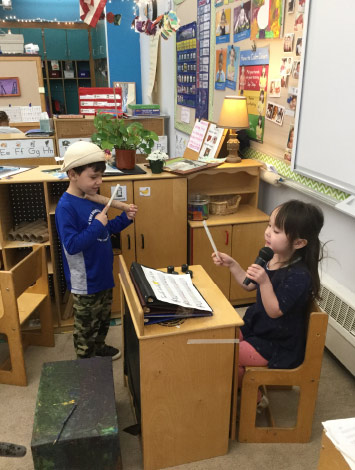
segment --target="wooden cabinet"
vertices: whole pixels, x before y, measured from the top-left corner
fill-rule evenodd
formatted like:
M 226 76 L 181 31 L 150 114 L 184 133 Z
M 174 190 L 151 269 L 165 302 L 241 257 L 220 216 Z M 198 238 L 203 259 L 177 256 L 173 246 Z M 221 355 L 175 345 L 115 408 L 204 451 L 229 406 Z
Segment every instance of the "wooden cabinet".
M 259 185 L 259 163 L 251 160 L 243 160 L 239 165 L 224 164 L 219 167 L 188 176 L 188 195 L 199 193 L 209 196 L 239 194 L 241 195 L 241 201 L 237 213 L 226 215 L 210 215 L 207 221 L 211 234 L 219 251 L 224 252 L 236 259 L 245 270 L 254 261 L 260 249 L 264 244 L 264 233 L 269 217 L 257 208 Z M 231 276 L 228 269 L 219 267 L 212 262 L 211 255 L 213 251 L 202 224 L 202 222 L 189 220 L 189 264 L 201 264 L 213 280 L 232 303 L 237 304 L 252 303 L 255 299 L 255 292 L 247 292 L 239 286 Z
M 127 202 L 135 202 L 139 208 L 135 222 L 112 240 L 114 255 L 114 271 L 115 285 L 112 312 L 117 313 L 120 309 L 120 301 L 118 283 L 118 256 L 122 253 L 128 266 L 134 261 L 156 268 L 170 264 L 181 265 L 187 262 L 187 179 L 167 173 L 153 176 L 147 168 L 147 174 L 118 177 L 105 177 L 100 189 L 100 194 L 110 197 L 112 189 L 119 183 L 123 187 Z M 61 196 L 68 186 L 68 180 L 59 180 L 41 171 L 51 166 L 40 166 L 26 172 L 16 175 L 10 180 L 0 180 L 0 269 L 10 269 L 30 252 L 35 242 L 30 241 L 10 240 L 10 231 L 20 223 L 33 221 L 39 219 L 46 221 L 50 239 L 44 243 L 47 248 L 49 283 L 55 325 L 61 329 L 70 328 L 73 322 L 68 305 L 68 294 L 65 281 L 60 243 L 55 225 L 55 208 Z M 110 208 L 108 215 L 110 219 L 119 214 L 118 210 Z
M 187 188 L 186 179 L 177 178 L 172 180 L 147 180 L 134 182 L 134 202 L 138 205 L 139 209 L 135 224 L 136 256 L 138 262 L 154 268 L 171 265 L 180 265 L 186 263 L 187 255 L 186 219 L 187 211 Z

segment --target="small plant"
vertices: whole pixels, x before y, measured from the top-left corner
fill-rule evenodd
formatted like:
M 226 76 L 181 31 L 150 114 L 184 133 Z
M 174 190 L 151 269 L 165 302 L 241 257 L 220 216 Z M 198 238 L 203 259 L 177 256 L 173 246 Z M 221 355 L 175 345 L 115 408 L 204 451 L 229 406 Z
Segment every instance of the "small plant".
M 118 119 L 108 114 L 97 114 L 94 119 L 94 124 L 96 131 L 92 136 L 92 141 L 104 150 L 108 150 L 111 152 L 113 148 L 128 150 L 139 150 L 143 153 L 150 154 L 156 140 L 158 142 L 158 137 L 156 133 L 145 129 L 141 123 L 135 122 L 127 125 L 124 119 Z
M 150 153 L 147 157 L 147 160 L 154 161 L 164 161 L 168 159 L 169 157 L 168 155 L 160 150 L 154 150 L 154 151 Z

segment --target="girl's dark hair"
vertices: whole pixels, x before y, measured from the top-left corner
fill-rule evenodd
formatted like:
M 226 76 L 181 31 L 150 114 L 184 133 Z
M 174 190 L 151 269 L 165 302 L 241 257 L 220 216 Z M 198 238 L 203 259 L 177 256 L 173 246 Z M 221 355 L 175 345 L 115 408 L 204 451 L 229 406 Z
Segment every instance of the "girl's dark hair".
M 319 300 L 320 282 L 318 268 L 318 264 L 323 258 L 323 246 L 319 239 L 319 234 L 323 226 L 324 220 L 323 213 L 320 208 L 314 205 L 297 200 L 291 200 L 276 207 L 277 213 L 275 219 L 275 225 L 280 229 L 284 231 L 287 236 L 288 240 L 292 243 L 299 238 L 307 240 L 307 244 L 302 248 L 295 251 L 290 260 L 290 262 L 294 261 L 300 256 L 310 272 L 312 280 L 312 297 Z
M 96 172 L 99 172 L 104 173 L 106 169 L 106 163 L 102 161 L 97 161 L 99 162 L 96 162 L 80 166 L 73 168 L 74 171 L 79 175 L 87 168 L 89 167 L 93 169 L 95 173 Z

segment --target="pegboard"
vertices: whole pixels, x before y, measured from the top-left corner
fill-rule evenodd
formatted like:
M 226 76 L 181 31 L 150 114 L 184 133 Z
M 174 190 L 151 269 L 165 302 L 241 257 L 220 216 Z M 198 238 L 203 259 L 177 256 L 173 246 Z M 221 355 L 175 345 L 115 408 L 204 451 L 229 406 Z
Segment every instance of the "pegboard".
M 10 211 L 13 215 L 13 222 L 14 226 L 18 225 L 21 222 L 26 221 L 31 222 L 40 219 L 47 220 L 46 213 L 46 209 L 43 184 L 39 183 L 27 183 L 25 184 L 11 184 L 9 191 L 10 204 L 11 208 Z

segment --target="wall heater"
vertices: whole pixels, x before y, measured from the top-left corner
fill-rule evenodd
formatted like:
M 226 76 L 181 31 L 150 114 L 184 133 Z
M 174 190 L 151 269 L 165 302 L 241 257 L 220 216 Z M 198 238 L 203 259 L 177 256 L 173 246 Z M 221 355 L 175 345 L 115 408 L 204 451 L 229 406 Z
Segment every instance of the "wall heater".
M 321 299 L 319 303 L 320 308 L 328 314 L 329 318 L 326 342 L 326 346 L 343 365 L 355 376 L 355 294 L 343 286 L 326 274 L 321 274 Z

